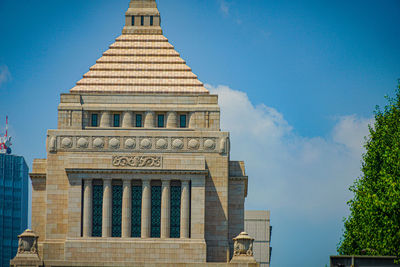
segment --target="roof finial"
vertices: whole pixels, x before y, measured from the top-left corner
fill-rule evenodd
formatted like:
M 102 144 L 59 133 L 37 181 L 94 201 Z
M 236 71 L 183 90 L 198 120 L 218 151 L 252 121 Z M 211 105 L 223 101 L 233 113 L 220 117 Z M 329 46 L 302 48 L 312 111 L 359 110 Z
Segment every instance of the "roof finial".
M 160 14 L 158 10 L 157 5 L 155 0 L 131 0 L 130 3 L 129 8 L 126 13 L 126 22 L 125 26 L 123 30 L 123 34 L 162 34 Z

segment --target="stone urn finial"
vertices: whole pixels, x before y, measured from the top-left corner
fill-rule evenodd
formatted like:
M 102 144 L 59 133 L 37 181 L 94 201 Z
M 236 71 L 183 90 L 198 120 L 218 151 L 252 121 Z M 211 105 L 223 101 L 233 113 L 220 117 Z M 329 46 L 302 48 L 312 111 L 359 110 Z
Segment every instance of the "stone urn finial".
M 253 246 L 254 238 L 250 237 L 246 232 L 241 232 L 237 237 L 233 239 L 234 241 L 234 253 L 233 257 L 231 261 L 233 263 L 246 262 L 250 263 L 254 263 L 256 262 L 253 256 Z
M 33 231 L 29 229 L 27 229 L 20 235 L 17 237 L 19 238 L 18 249 L 16 257 L 10 261 L 10 267 L 23 267 L 27 266 L 38 267 L 43 267 L 43 261 L 39 258 L 38 244 L 38 240 L 39 236 Z
M 38 239 L 38 235 L 30 229 L 26 229 L 22 234 L 18 236 L 19 240 L 18 247 L 18 254 L 38 254 L 38 243 L 37 245 Z

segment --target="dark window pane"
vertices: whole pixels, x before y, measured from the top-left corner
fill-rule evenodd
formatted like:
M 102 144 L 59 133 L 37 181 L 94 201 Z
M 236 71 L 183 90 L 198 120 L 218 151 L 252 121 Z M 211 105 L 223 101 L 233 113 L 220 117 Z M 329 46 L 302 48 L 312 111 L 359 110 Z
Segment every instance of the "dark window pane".
M 155 238 L 159 238 L 160 236 L 161 212 L 161 186 L 152 186 L 151 189 L 151 237 Z
M 142 114 L 136 114 L 136 127 L 142 127 Z
M 92 204 L 93 212 L 93 219 L 92 236 L 95 237 L 101 237 L 102 235 L 102 216 L 103 196 L 103 186 L 101 185 L 93 185 L 93 206 Z
M 132 16 L 132 26 L 136 25 L 135 24 L 135 16 Z
M 141 237 L 141 215 L 142 195 L 142 186 L 132 186 L 132 221 L 131 219 L 132 227 L 132 237 Z
M 116 127 L 120 127 L 120 114 L 114 114 L 114 122 L 113 126 Z
M 112 188 L 112 237 L 121 237 L 121 232 L 122 212 L 122 185 L 113 185 Z
M 97 127 L 98 125 L 98 114 L 92 114 L 91 119 L 91 126 L 93 127 Z
M 171 186 L 171 202 L 170 219 L 171 217 L 170 224 L 170 237 L 173 238 L 180 238 L 180 213 L 181 207 L 181 186 Z
M 187 116 L 185 115 L 180 115 L 180 128 L 186 128 L 187 126 Z
M 153 26 L 154 19 L 153 16 L 150 16 L 150 26 Z
M 144 16 L 141 16 L 141 26 L 144 26 Z
M 164 126 L 164 116 L 163 114 L 159 114 L 158 117 L 158 126 L 159 128 L 163 128 Z

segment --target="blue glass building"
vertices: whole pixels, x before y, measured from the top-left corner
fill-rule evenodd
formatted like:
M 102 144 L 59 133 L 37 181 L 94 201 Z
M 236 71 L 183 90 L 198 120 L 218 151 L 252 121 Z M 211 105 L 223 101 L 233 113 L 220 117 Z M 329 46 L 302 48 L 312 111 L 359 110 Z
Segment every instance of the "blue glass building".
M 10 261 L 16 254 L 18 246 L 18 240 L 17 236 L 23 232 L 27 228 L 28 220 L 28 167 L 23 157 L 14 155 L 0 154 L 0 267 L 6 267 L 10 266 Z

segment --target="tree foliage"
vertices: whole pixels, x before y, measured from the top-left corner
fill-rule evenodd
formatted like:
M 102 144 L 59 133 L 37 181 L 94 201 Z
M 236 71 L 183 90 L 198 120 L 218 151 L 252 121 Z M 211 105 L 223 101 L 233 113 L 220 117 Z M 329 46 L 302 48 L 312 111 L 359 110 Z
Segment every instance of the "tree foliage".
M 400 260 L 400 79 L 396 91 L 396 96 L 392 98 L 387 97 L 388 103 L 382 111 L 378 106 L 375 112 L 375 122 L 373 127 L 369 127 L 370 134 L 365 145 L 366 152 L 363 156 L 362 170 L 362 174 L 349 189 L 354 193 L 353 199 L 348 202 L 351 213 L 344 221 L 344 232 L 338 247 L 338 253 L 342 255 L 366 255 L 397 256 Z

